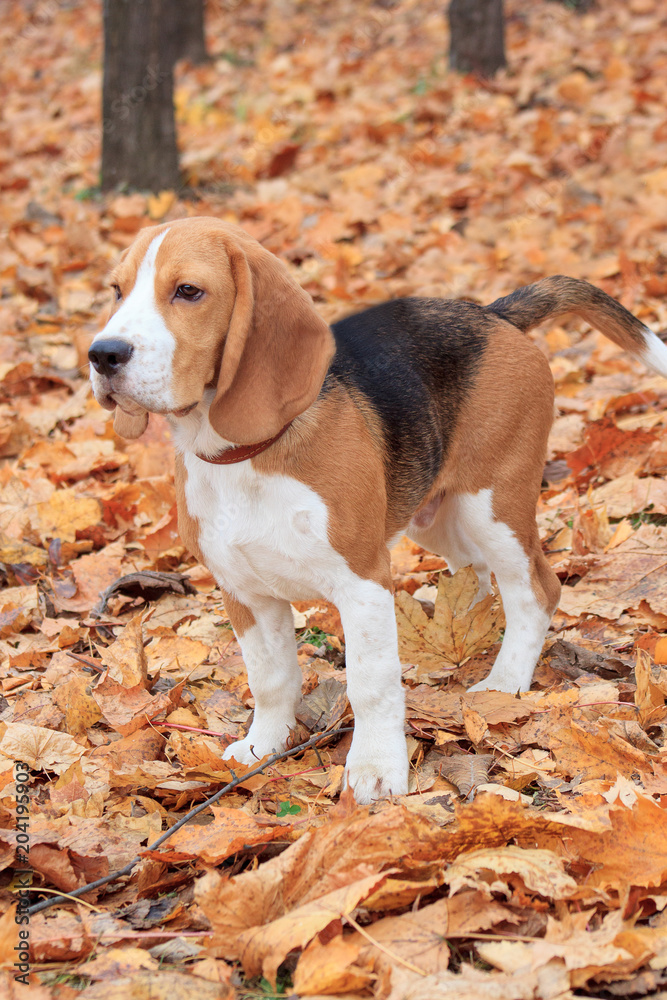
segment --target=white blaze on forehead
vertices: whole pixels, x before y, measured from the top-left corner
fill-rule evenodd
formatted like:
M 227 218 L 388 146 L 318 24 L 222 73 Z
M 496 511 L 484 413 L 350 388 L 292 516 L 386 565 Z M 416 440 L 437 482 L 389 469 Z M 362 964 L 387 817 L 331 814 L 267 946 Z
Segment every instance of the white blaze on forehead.
M 110 338 L 118 338 L 132 345 L 134 349 L 130 360 L 123 370 L 122 375 L 113 379 L 122 383 L 118 388 L 120 392 L 129 396 L 149 410 L 171 410 L 179 405 L 174 398 L 172 387 L 172 363 L 176 342 L 157 306 L 155 288 L 157 253 L 168 232 L 169 227 L 153 239 L 149 245 L 138 269 L 135 283 L 130 293 L 111 318 L 104 329 L 94 338 L 93 345 Z
M 155 294 L 155 262 L 158 250 L 169 230 L 167 229 L 152 240 L 138 269 L 134 286 L 130 294 L 111 318 L 99 337 L 122 336 L 136 347 L 135 337 L 140 333 L 138 319 L 148 319 L 151 312 L 155 313 L 159 319 L 163 328 L 167 329 L 156 307 Z M 173 342 L 173 337 L 169 335 Z

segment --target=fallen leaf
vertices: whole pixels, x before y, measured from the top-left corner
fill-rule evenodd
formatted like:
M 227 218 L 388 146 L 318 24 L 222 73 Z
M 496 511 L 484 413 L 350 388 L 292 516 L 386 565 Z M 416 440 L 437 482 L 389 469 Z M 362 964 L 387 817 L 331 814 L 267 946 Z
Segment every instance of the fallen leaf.
M 458 788 L 462 796 L 466 797 L 479 785 L 489 781 L 489 770 L 493 762 L 493 756 L 488 754 L 470 754 L 456 753 L 444 758 L 440 766 L 441 773 Z
M 85 748 L 76 743 L 70 735 L 53 731 L 39 726 L 32 726 L 19 723 L 9 723 L 0 742 L 0 755 L 5 758 L 26 763 L 31 769 L 50 771 L 60 774 L 83 755 Z
M 532 850 L 509 845 L 490 850 L 483 849 L 460 855 L 447 869 L 446 878 L 451 893 L 455 895 L 463 886 L 475 889 L 481 889 L 490 899 L 493 892 L 505 892 L 508 896 L 511 891 L 502 884 L 507 881 L 503 876 L 517 875 L 527 888 L 549 899 L 566 899 L 577 891 L 577 882 L 563 871 L 564 861 L 549 850 Z M 485 877 L 486 872 L 501 877 L 493 881 Z
M 198 826 L 188 826 L 175 833 L 167 842 L 167 850 L 180 852 L 184 857 L 195 858 L 200 857 L 205 863 L 216 865 L 233 855 L 251 846 L 269 843 L 276 840 L 290 841 L 292 831 L 292 824 L 269 817 L 250 816 L 238 809 L 221 807 L 212 807 L 214 814 L 213 822 Z
M 395 597 L 400 651 L 401 659 L 416 663 L 422 671 L 450 671 L 469 657 L 492 646 L 500 637 L 504 621 L 501 609 L 493 595 L 489 595 L 470 607 L 478 588 L 477 578 L 471 566 L 460 570 L 451 578 L 440 575 L 433 619 L 428 618 L 419 602 L 404 591 L 399 591 Z
M 142 615 L 135 615 L 127 624 L 118 639 L 108 646 L 99 649 L 102 662 L 107 668 L 107 677 L 124 688 L 144 687 L 148 688 L 147 660 L 142 629 Z
M 315 935 L 354 910 L 387 876 L 382 874 L 375 874 L 346 885 L 298 907 L 264 927 L 250 928 L 239 936 L 240 957 L 247 975 L 264 975 L 275 988 L 278 967 L 293 949 L 305 947 Z

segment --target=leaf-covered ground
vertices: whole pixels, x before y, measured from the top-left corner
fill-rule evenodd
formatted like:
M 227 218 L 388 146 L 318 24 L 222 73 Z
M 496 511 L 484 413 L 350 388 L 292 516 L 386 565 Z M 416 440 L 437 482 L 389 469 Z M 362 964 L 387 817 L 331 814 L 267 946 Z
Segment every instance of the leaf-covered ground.
M 176 100 L 186 186 L 179 193 L 98 195 L 101 14 L 99 2 L 5 2 L 2 25 L 0 317 L 0 864 L 0 993 L 11 998 L 29 994 L 13 980 L 16 828 L 14 761 L 31 765 L 30 857 L 34 892 L 68 893 L 144 854 L 131 877 L 33 916 L 31 999 L 328 996 L 406 1000 L 667 996 L 667 381 L 646 372 L 585 325 L 567 322 L 533 335 L 552 362 L 558 405 L 538 515 L 545 548 L 565 587 L 530 694 L 466 694 L 466 686 L 486 673 L 498 647 L 503 612 L 490 600 L 466 614 L 469 575 L 448 576 L 444 562 L 404 541 L 393 553 L 406 686 L 413 794 L 360 809 L 340 788 L 349 732 L 244 782 L 155 851 L 144 851 L 169 825 L 231 778 L 221 751 L 245 729 L 253 707 L 242 659 L 211 576 L 188 556 L 177 535 L 169 429 L 160 418 L 137 443 L 120 440 L 89 392 L 85 362 L 89 340 L 103 321 L 108 267 L 143 224 L 208 212 L 239 223 L 285 260 L 327 318 L 401 294 L 461 296 L 485 302 L 542 276 L 560 272 L 589 279 L 614 295 L 657 331 L 667 325 L 667 214 L 666 13 L 662 0 L 613 0 L 578 16 L 559 3 L 507 0 L 509 70 L 487 84 L 446 72 L 447 31 L 440 0 L 208 3 L 211 64 L 179 71 Z M 321 603 L 295 608 L 305 689 L 296 741 L 351 724 L 344 684 L 344 640 L 336 610 Z

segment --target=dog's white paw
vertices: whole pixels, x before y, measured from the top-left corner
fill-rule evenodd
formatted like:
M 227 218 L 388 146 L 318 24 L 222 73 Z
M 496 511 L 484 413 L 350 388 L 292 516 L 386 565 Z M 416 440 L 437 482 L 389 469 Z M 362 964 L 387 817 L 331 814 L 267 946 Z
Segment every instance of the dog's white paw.
M 402 795 L 408 792 L 408 770 L 407 758 L 404 766 L 389 768 L 385 765 L 381 766 L 374 766 L 369 764 L 357 766 L 347 766 L 345 776 L 345 784 L 352 789 L 356 801 L 362 805 L 368 804 L 377 799 L 393 795 Z
M 513 672 L 505 671 L 500 671 L 496 672 L 494 667 L 486 678 L 474 685 L 468 688 L 468 692 L 485 691 L 493 690 L 513 694 L 530 690 L 532 675 L 526 678 L 526 674 L 518 671 Z
M 239 763 L 246 765 L 257 764 L 264 756 L 284 751 L 287 735 L 283 736 L 272 735 L 268 733 L 253 735 L 251 731 L 244 739 L 231 743 L 225 750 L 222 758 L 226 760 L 233 758 Z
M 408 790 L 408 760 L 405 739 L 402 735 L 396 747 L 385 747 L 385 753 L 364 753 L 356 750 L 353 743 L 347 758 L 345 773 L 345 786 L 352 789 L 356 801 L 360 804 L 368 804 L 374 800 L 388 796 L 406 794 Z

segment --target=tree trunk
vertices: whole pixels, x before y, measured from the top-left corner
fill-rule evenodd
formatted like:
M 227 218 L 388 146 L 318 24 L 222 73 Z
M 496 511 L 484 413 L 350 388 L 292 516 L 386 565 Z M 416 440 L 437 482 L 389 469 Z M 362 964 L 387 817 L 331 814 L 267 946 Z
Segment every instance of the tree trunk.
M 104 0 L 104 47 L 102 173 L 102 189 L 106 191 L 122 185 L 155 191 L 179 187 L 179 174 L 173 100 L 173 33 L 174 0 Z
M 504 39 L 504 25 L 503 0 L 451 0 L 448 11 L 450 31 L 450 47 L 449 60 L 451 69 L 465 73 L 473 72 L 485 77 L 492 76 L 497 70 L 506 66 Z
M 204 25 L 204 13 L 205 5 L 204 0 L 190 0 L 186 3 L 181 0 L 172 0 L 176 8 L 176 16 L 174 20 L 177 28 L 177 35 L 174 45 L 175 59 L 183 58 L 188 60 L 195 65 L 203 63 L 208 59 L 205 42 Z

